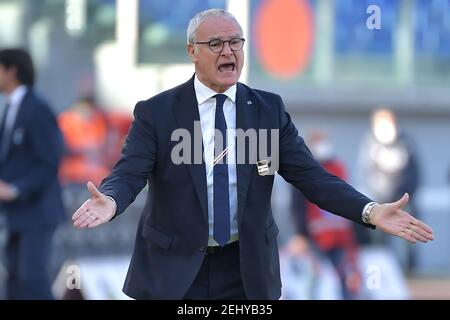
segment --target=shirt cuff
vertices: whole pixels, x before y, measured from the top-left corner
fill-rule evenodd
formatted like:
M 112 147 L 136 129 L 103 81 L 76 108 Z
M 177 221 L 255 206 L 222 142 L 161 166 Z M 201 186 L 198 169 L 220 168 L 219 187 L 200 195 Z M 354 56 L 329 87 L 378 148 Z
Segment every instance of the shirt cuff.
M 106 197 L 110 199 L 114 204 L 115 206 L 115 210 L 113 218 L 116 216 L 117 212 L 117 204 L 114 198 L 110 196 L 106 195 Z

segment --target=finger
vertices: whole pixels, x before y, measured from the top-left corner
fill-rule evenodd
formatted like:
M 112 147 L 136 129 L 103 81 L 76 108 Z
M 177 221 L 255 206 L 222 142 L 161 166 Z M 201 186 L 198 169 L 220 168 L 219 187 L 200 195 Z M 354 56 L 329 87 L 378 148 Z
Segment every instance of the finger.
M 102 197 L 103 195 L 95 186 L 90 180 L 87 184 L 88 191 L 95 197 Z
M 86 212 L 88 211 L 88 204 L 90 199 L 89 199 L 76 211 L 72 217 L 73 222 L 74 221 L 76 220 L 82 215 Z
M 73 226 L 77 228 L 81 228 L 81 226 L 86 220 L 88 216 L 82 215 L 84 216 L 82 216 L 76 220 L 74 221 Z
M 81 223 L 79 228 L 85 228 L 91 223 L 97 220 L 95 216 L 91 214 L 92 215 L 90 215 Z
M 80 228 L 82 227 L 83 223 L 84 223 L 90 219 L 90 216 L 92 216 L 92 213 L 88 211 L 83 215 L 81 216 L 74 222 L 74 226 Z
M 105 222 L 103 222 L 103 221 L 97 218 L 96 220 L 92 222 L 87 225 L 88 228 L 93 228 L 97 227 Z
M 400 232 L 398 236 L 414 244 L 416 243 L 416 239 L 415 239 L 406 233 L 402 231 L 403 232 Z
M 409 194 L 407 193 L 405 193 L 402 198 L 395 202 L 394 205 L 399 208 L 402 208 L 406 206 L 409 200 Z
M 417 219 L 414 219 L 411 223 L 415 226 L 416 226 L 427 234 L 426 237 L 430 239 L 430 240 L 434 240 L 433 232 L 432 228 L 428 225 Z
M 406 232 L 407 234 L 415 239 L 425 243 L 429 242 L 427 241 L 429 240 L 425 237 L 421 235 L 412 229 L 410 228 L 405 230 L 405 234 Z
M 432 240 L 434 239 L 432 233 L 429 232 L 420 227 L 413 224 L 412 223 L 410 227 L 409 225 L 409 229 L 410 229 L 419 234 L 423 237 L 427 239 L 428 240 Z

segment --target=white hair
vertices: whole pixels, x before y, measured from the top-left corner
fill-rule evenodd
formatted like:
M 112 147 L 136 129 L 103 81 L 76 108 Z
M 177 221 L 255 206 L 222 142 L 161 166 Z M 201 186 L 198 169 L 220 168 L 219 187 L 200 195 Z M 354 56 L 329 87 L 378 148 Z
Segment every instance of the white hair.
M 210 9 L 197 13 L 190 21 L 187 30 L 187 43 L 192 44 L 195 42 L 196 32 L 198 28 L 207 18 L 212 17 L 225 17 L 230 19 L 236 23 L 239 27 L 241 33 L 242 35 L 242 27 L 234 16 L 229 12 L 223 9 Z

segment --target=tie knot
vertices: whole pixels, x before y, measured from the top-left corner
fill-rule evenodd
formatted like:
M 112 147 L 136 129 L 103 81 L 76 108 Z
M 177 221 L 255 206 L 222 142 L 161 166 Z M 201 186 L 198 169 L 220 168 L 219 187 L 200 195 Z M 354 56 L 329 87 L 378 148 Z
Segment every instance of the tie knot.
M 222 94 L 218 94 L 214 96 L 216 99 L 216 107 L 223 107 L 225 101 L 227 97 L 226 95 Z

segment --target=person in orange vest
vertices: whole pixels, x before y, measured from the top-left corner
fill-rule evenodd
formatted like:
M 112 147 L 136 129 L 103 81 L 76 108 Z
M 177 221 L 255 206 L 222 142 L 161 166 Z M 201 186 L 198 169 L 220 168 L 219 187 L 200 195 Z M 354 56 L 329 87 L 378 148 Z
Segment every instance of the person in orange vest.
M 103 178 L 107 176 L 109 172 L 108 159 L 108 143 L 109 129 L 108 118 L 104 111 L 97 106 L 91 96 L 83 97 L 74 104 L 74 106 L 59 115 L 58 120 L 61 129 L 63 133 L 66 146 L 66 153 L 59 173 L 60 179 L 63 185 L 72 184 L 84 184 L 88 181 L 93 181 L 96 185 L 100 184 Z
M 108 112 L 107 117 L 109 128 L 109 132 L 107 145 L 107 149 L 105 153 L 106 159 L 106 164 L 110 171 L 113 168 L 120 157 L 123 146 L 130 127 L 133 120 L 131 115 L 125 112 L 121 111 L 111 111 L 113 112 Z
M 354 227 L 351 222 L 341 217 L 332 214 L 320 208 L 306 199 L 298 190 L 293 189 L 292 200 L 292 211 L 296 227 L 296 235 L 291 239 L 289 244 L 290 248 L 297 252 L 304 252 L 310 249 L 321 255 L 325 255 L 331 262 L 335 268 L 341 282 L 342 292 L 343 299 L 352 299 L 357 298 L 361 280 L 357 264 L 357 259 L 358 247 L 355 236 Z M 328 172 L 346 181 L 347 175 L 344 164 L 335 157 L 333 153 L 333 148 L 324 132 L 317 130 L 309 134 L 309 146 L 313 155 L 324 168 Z

